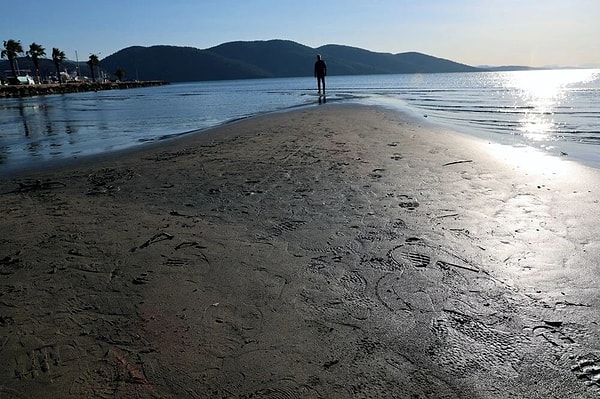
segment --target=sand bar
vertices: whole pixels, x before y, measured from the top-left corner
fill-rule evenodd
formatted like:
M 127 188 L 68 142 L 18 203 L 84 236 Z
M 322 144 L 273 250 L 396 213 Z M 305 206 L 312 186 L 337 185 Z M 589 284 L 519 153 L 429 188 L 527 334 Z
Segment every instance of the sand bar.
M 380 108 L 329 105 L 255 118 L 141 150 L 0 180 L 0 398 L 183 398 L 236 397 L 360 398 L 373 397 L 426 398 L 597 398 L 600 386 L 599 207 L 600 171 L 523 149 L 518 151 L 447 132 Z

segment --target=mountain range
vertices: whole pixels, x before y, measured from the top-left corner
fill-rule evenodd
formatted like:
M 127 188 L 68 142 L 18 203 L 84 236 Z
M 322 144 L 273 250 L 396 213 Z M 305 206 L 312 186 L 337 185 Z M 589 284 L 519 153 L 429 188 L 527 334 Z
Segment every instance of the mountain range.
M 207 49 L 188 47 L 160 45 L 147 47 L 135 46 L 125 48 L 101 60 L 99 67 L 110 76 L 119 69 L 125 70 L 125 79 L 134 80 L 162 80 L 174 82 L 262 78 L 312 76 L 316 55 L 321 54 L 328 67 L 328 75 L 356 75 L 379 74 L 422 73 L 471 72 L 487 70 L 416 52 L 408 52 L 395 54 L 376 52 L 354 47 L 331 44 L 313 48 L 292 41 L 282 40 L 270 40 L 268 41 L 239 41 L 226 43 Z M 43 59 L 41 64 L 42 76 L 54 74 L 55 70 L 50 60 Z M 19 62 L 20 68 L 33 70 L 32 61 L 26 57 L 20 57 Z M 84 62 L 79 62 L 80 73 L 89 76 L 89 66 Z M 66 61 L 62 64 L 69 70 L 74 70 L 77 65 L 72 61 Z M 9 70 L 8 60 L 0 60 L 0 71 Z
M 271 41 L 231 42 L 203 50 L 189 47 L 162 46 L 142 47 L 129 47 L 101 60 L 101 66 L 109 71 L 114 71 L 119 68 L 124 69 L 130 79 L 148 80 L 152 79 L 165 80 L 173 82 L 212 80 L 312 76 L 317 54 L 321 54 L 328 67 L 328 75 L 351 75 L 448 72 L 465 72 L 478 71 L 478 68 L 415 52 L 397 54 L 379 53 L 353 47 L 337 45 L 326 45 L 315 49 L 295 42 L 282 40 L 269 40 Z

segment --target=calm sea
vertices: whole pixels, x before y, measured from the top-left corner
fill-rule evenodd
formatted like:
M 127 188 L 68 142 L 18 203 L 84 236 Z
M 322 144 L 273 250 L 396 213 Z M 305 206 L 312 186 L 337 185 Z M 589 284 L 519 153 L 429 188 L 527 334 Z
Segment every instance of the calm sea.
M 24 166 L 40 164 L 48 160 L 78 157 L 130 147 L 216 126 L 230 121 L 260 114 L 307 106 L 319 106 L 313 78 L 270 79 L 190 83 L 117 91 L 106 91 L 14 99 L 0 99 L 0 173 Z M 600 168 L 600 70 L 545 70 L 537 71 L 401 75 L 329 76 L 327 103 L 357 103 L 382 106 L 414 115 L 462 132 L 515 146 L 531 146 Z

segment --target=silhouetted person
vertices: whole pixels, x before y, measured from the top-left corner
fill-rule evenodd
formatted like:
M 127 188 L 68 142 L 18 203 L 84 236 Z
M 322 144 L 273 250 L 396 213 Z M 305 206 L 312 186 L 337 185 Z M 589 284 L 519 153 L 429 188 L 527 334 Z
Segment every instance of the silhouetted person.
M 318 93 L 321 94 L 321 85 L 322 83 L 323 91 L 323 96 L 325 93 L 325 77 L 327 73 L 327 67 L 325 62 L 321 59 L 321 55 L 317 55 L 317 61 L 315 62 L 314 69 L 314 75 L 317 79 L 318 87 Z

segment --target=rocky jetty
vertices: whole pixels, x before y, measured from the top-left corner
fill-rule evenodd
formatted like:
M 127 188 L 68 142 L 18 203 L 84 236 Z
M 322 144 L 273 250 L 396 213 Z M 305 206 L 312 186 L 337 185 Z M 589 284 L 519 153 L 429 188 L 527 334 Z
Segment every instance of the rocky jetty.
M 170 82 L 157 80 L 151 81 L 134 81 L 116 82 L 94 83 L 74 83 L 52 84 L 26 85 L 12 85 L 0 86 L 0 98 L 10 98 L 57 94 L 62 94 L 91 91 L 123 89 L 155 86 L 166 85 Z

